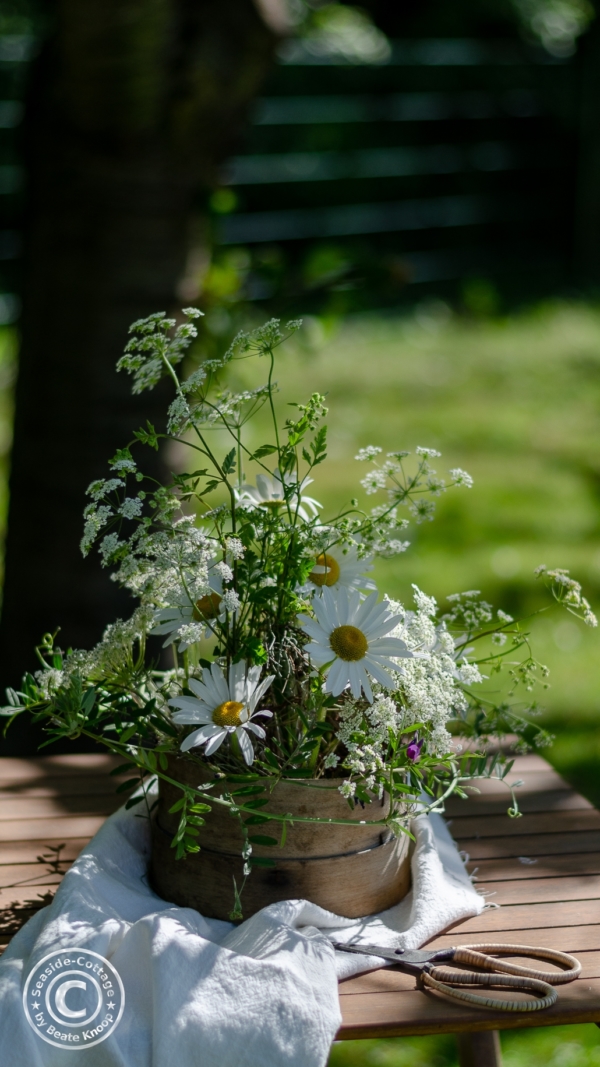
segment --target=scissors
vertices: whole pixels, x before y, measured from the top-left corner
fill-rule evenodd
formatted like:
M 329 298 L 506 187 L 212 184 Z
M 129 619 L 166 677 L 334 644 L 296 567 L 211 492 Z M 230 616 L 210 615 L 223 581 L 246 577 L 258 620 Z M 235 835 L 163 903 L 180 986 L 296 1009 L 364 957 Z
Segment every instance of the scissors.
M 394 962 L 402 972 L 414 975 L 421 986 L 430 988 L 461 1001 L 465 1001 L 478 1007 L 511 1012 L 531 1012 L 551 1007 L 559 997 L 554 986 L 570 982 L 577 978 L 581 971 L 581 964 L 575 957 L 558 950 L 511 944 L 480 944 L 435 950 L 411 950 L 387 948 L 371 944 L 343 943 L 332 941 L 334 948 L 343 951 L 380 957 Z M 537 999 L 524 1001 L 503 1000 L 477 995 L 462 986 L 512 990 L 531 994 Z M 527 957 L 545 960 L 566 968 L 562 971 L 552 972 L 525 967 L 497 959 L 497 955 Z M 437 965 L 443 963 L 463 964 L 478 970 L 461 970 Z

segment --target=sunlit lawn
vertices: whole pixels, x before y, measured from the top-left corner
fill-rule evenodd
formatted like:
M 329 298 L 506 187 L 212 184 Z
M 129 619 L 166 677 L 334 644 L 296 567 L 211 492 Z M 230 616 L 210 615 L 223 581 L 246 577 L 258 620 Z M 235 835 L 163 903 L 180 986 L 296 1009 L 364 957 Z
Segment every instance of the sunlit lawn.
M 282 385 L 281 401 L 303 400 L 314 390 L 328 393 L 331 460 L 317 471 L 313 494 L 334 510 L 355 495 L 371 506 L 378 497 L 365 497 L 358 483 L 367 468 L 352 459 L 359 447 L 374 443 L 387 451 L 428 445 L 444 453 L 437 465 L 439 473 L 462 466 L 476 478 L 473 490 L 453 490 L 439 500 L 437 521 L 410 529 L 405 536 L 413 543 L 405 555 L 377 566 L 378 587 L 407 601 L 413 581 L 442 602 L 448 593 L 475 588 L 510 614 L 529 613 L 549 604 L 532 575 L 538 563 L 569 568 L 583 583 L 594 607 L 600 606 L 600 310 L 581 304 L 552 304 L 505 320 L 471 321 L 453 316 L 445 305 L 431 301 L 404 318 L 355 318 L 328 335 L 321 323 L 309 322 L 304 341 L 283 350 L 278 375 Z M 545 720 L 557 734 L 557 743 L 544 754 L 581 790 L 600 805 L 600 733 L 596 725 L 600 701 L 599 637 L 562 612 L 549 611 L 531 622 L 539 658 L 550 665 L 552 688 L 540 695 L 547 707 Z M 600 1031 L 588 1026 L 502 1035 L 506 1067 L 584 1067 L 600 1063 Z M 331 1067 L 452 1067 L 456 1062 L 453 1038 L 338 1043 L 331 1052 Z M 9 440 L 12 334 L 3 334 L 0 345 L 0 521 L 5 502 L 6 446 Z M 262 444 L 258 431 L 251 445 Z

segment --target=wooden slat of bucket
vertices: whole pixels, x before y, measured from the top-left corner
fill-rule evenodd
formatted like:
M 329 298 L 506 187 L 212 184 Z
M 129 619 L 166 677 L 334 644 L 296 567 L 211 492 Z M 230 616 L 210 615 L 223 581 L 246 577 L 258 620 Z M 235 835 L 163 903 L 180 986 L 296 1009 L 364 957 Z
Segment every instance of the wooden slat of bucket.
M 272 868 L 256 868 L 246 883 L 242 897 L 243 918 L 248 918 L 263 907 L 276 902 L 292 898 L 305 898 L 337 914 L 348 917 L 358 917 L 387 909 L 405 896 L 410 886 L 409 839 L 404 836 L 369 850 L 322 859 L 309 857 L 301 861 L 277 857 L 277 849 L 270 849 L 276 866 Z M 229 918 L 234 903 L 233 878 L 239 887 L 243 882 L 242 857 L 204 850 L 189 856 L 184 863 L 175 860 L 169 837 L 154 826 L 153 834 L 153 852 L 150 882 L 157 893 L 174 903 L 197 908 L 203 915 L 223 919 Z

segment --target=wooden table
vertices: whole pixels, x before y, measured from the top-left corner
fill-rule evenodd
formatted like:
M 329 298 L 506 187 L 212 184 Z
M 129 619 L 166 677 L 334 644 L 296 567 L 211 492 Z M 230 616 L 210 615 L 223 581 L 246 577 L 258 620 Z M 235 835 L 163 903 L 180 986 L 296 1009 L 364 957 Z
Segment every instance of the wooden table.
M 574 983 L 559 988 L 558 1004 L 544 1012 L 522 1015 L 474 1009 L 416 989 L 414 979 L 388 968 L 345 981 L 339 986 L 343 1020 L 338 1040 L 457 1032 L 463 1066 L 492 1067 L 499 1063 L 498 1030 L 600 1021 L 600 813 L 556 774 L 540 756 L 518 757 L 511 779 L 525 781 L 518 791 L 523 817 L 512 821 L 506 814 L 509 792 L 496 781 L 482 782 L 480 794 L 467 801 L 455 799 L 448 804 L 447 817 L 457 845 L 469 855 L 468 870 L 476 875 L 478 888 L 500 907 L 484 911 L 479 917 L 462 922 L 430 943 L 439 947 L 485 941 L 510 942 L 557 947 L 576 954 L 583 964 L 583 975 Z M 53 894 L 65 870 L 110 812 L 116 809 L 123 799 L 115 795 L 115 780 L 106 774 L 117 761 L 102 755 L 67 755 L 29 759 L 0 758 L 0 944 L 6 944 L 19 925 Z

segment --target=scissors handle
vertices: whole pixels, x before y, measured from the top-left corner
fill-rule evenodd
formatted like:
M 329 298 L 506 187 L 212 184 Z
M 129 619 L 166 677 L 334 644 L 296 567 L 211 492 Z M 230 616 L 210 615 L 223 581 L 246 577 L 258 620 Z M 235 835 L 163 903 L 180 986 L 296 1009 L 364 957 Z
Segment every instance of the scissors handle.
M 570 982 L 579 976 L 581 969 L 581 964 L 575 957 L 559 950 L 515 944 L 477 944 L 455 948 L 452 960 L 458 963 L 462 963 L 487 971 L 501 972 L 512 975 L 538 980 L 553 986 Z M 552 972 L 510 963 L 495 956 L 510 956 L 530 957 L 549 961 L 566 969 L 560 971 Z
M 454 999 L 469 1003 L 477 1007 L 508 1012 L 529 1012 L 541 1010 L 552 1006 L 559 997 L 556 989 L 545 981 L 527 977 L 505 974 L 481 973 L 454 970 L 450 968 L 434 966 L 422 972 L 421 979 L 424 986 L 434 989 Z M 508 989 L 532 994 L 537 999 L 522 1001 L 504 1000 L 478 995 L 460 987 L 462 986 L 485 987 L 497 989 Z
M 575 980 L 581 971 L 581 963 L 574 957 L 558 950 L 519 945 L 479 944 L 455 948 L 452 958 L 453 962 L 478 968 L 478 972 L 454 970 L 448 967 L 434 966 L 424 969 L 422 976 L 423 984 L 458 1000 L 465 1001 L 478 1007 L 510 1012 L 528 1012 L 537 1011 L 550 1007 L 556 1002 L 558 995 L 554 986 Z M 460 987 L 483 987 L 519 991 L 530 994 L 536 999 L 524 1001 L 503 1000 L 478 995 Z M 510 963 L 497 958 L 495 954 L 543 959 L 565 968 L 561 971 L 551 972 Z

